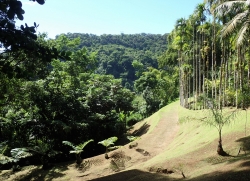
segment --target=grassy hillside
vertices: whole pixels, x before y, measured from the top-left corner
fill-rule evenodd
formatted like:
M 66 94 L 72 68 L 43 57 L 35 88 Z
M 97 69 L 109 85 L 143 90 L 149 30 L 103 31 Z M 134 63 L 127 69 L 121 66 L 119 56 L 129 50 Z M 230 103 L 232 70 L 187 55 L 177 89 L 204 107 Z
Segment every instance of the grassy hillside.
M 237 117 L 231 124 L 224 127 L 222 137 L 224 150 L 231 155 L 224 157 L 217 155 L 216 151 L 218 140 L 218 131 L 213 127 L 207 126 L 200 119 L 210 116 L 209 111 L 205 110 L 194 111 L 185 109 L 179 106 L 179 102 L 177 101 L 163 108 L 150 117 L 135 125 L 131 132 L 138 130 L 143 127 L 147 126 L 137 142 L 138 146 L 132 149 L 125 145 L 118 150 L 108 153 L 111 155 L 118 152 L 123 152 L 129 160 L 124 161 L 124 167 L 117 172 L 112 170 L 110 160 L 105 160 L 103 155 L 87 159 L 91 162 L 97 161 L 101 164 L 95 164 L 87 168 L 77 170 L 73 163 L 64 163 L 56 166 L 50 170 L 44 171 L 39 167 L 35 166 L 24 169 L 14 175 L 10 175 L 8 179 L 5 175 L 11 171 L 2 171 L 1 176 L 7 180 L 72 180 L 94 180 L 98 181 L 113 180 L 127 180 L 131 181 L 144 180 L 163 180 L 183 180 L 183 174 L 186 178 L 184 179 L 193 181 L 204 180 L 249 180 L 250 176 L 250 121 L 246 120 L 250 117 L 250 110 L 238 110 Z M 148 155 L 144 155 L 139 150 L 147 151 Z M 232 109 L 228 109 L 224 111 L 232 111 Z M 238 154 L 240 147 L 242 151 Z

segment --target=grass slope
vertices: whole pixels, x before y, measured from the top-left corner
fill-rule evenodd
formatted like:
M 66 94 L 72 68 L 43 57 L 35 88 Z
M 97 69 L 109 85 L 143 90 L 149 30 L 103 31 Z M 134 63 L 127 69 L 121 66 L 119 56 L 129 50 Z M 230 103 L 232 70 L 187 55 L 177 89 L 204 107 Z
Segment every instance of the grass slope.
M 158 168 L 169 168 L 174 170 L 179 173 L 186 172 L 186 174 L 190 180 L 212 180 L 216 178 L 224 179 L 223 176 L 229 180 L 250 180 L 250 158 L 249 154 L 250 148 L 250 121 L 247 119 L 250 118 L 250 110 L 241 110 L 237 111 L 236 118 L 231 124 L 224 126 L 222 130 L 222 137 L 224 150 L 229 153 L 232 157 L 222 157 L 216 154 L 218 136 L 218 132 L 216 128 L 204 124 L 203 118 L 211 118 L 211 112 L 208 110 L 191 110 L 185 109 L 179 106 L 178 108 L 180 129 L 178 134 L 175 138 L 172 143 L 168 145 L 167 149 L 144 164 L 144 169 L 148 168 L 153 165 Z M 236 170 L 235 176 L 231 178 L 227 178 L 227 175 L 233 174 Z M 243 151 L 237 156 L 240 146 Z M 164 112 L 164 109 L 170 109 L 167 105 L 161 112 Z M 243 175 L 247 174 L 246 178 L 237 175 Z M 225 112 L 230 112 L 230 109 L 225 109 Z M 225 177 L 222 173 L 226 173 Z M 206 177 L 202 178 L 204 174 Z M 246 165 L 243 167 L 240 165 Z

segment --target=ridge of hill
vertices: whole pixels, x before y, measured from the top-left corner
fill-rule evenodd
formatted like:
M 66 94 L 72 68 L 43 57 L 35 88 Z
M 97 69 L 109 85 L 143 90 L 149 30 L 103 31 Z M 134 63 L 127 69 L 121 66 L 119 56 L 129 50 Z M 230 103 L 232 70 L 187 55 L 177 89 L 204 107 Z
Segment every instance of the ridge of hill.
M 166 51 L 167 47 L 167 34 L 162 35 L 158 34 L 148 34 L 144 33 L 138 34 L 126 34 L 114 35 L 108 34 L 98 35 L 78 33 L 68 33 L 64 35 L 70 39 L 80 38 L 79 49 L 85 47 L 89 52 L 93 52 L 97 53 L 96 57 L 98 61 L 98 65 L 95 73 L 101 74 L 112 75 L 116 78 L 121 78 L 123 84 L 126 88 L 133 89 L 133 82 L 139 77 L 136 77 L 136 72 L 138 69 L 133 66 L 133 62 L 140 66 L 139 71 L 142 72 L 147 71 L 148 67 L 158 68 L 158 57 Z

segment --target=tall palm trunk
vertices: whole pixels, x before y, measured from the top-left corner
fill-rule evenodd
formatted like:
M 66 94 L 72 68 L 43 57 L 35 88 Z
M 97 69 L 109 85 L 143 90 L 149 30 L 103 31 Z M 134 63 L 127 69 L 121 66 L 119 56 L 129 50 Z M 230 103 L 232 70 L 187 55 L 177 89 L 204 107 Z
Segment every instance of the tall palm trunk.
M 192 41 L 193 47 L 192 45 L 193 49 L 193 53 L 192 51 L 193 55 L 192 53 L 193 57 L 192 59 L 193 63 L 193 102 L 194 104 L 193 109 L 196 109 L 196 95 L 195 97 L 196 93 L 196 80 L 197 82 L 196 77 L 196 65 L 195 56 L 196 52 L 195 45 L 195 26 L 194 24 L 193 31 L 193 43 Z
M 184 90 L 183 83 L 183 74 L 181 69 L 182 67 L 182 53 L 180 49 L 178 52 L 179 56 L 178 54 L 179 60 L 179 81 L 180 87 L 179 91 L 180 99 L 180 105 L 184 107 L 184 92 L 183 88 Z
M 199 88 L 199 93 L 198 93 L 200 97 L 201 91 L 201 84 L 202 86 L 201 81 L 202 81 L 201 78 L 201 69 L 202 71 L 201 67 L 202 61 L 201 57 L 201 53 L 202 41 L 201 35 L 199 32 L 199 47 L 198 52 L 199 50 L 199 56 L 198 54 L 199 60 L 198 59 L 199 63 L 199 85 L 198 90 Z

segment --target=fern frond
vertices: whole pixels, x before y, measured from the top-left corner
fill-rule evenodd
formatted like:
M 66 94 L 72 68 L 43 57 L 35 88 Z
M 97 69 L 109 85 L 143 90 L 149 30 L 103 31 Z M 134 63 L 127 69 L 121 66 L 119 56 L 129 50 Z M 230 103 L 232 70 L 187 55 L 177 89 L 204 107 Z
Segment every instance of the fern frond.
M 123 147 L 121 146 L 111 146 L 113 147 L 109 147 L 108 150 L 110 151 Z
M 75 148 L 75 145 L 72 145 L 74 144 L 68 141 L 62 141 L 63 144 L 71 147 L 75 150 L 76 146 Z
M 26 158 L 27 157 L 33 156 L 32 152 L 31 154 L 30 151 L 26 148 L 17 148 L 13 149 L 10 151 L 11 155 L 14 159 Z
M 82 150 L 72 150 L 68 153 L 73 154 L 79 154 L 84 151 Z
M 141 137 L 135 136 L 127 136 L 127 139 L 131 142 L 136 140 L 140 138 Z
M 89 140 L 83 143 L 76 146 L 75 149 L 77 150 L 81 150 L 89 143 L 95 141 L 92 139 Z
M 8 147 L 7 142 L 3 142 L 1 143 L 0 144 L 0 154 L 4 154 L 4 153 Z
M 115 142 L 119 139 L 116 137 L 111 137 L 107 139 L 102 141 L 98 142 L 98 144 L 102 144 L 103 146 L 108 147 L 115 144 L 113 143 Z
M 6 156 L 2 154 L 0 154 L 0 164 L 4 164 L 2 165 L 13 162 L 15 160 L 13 158 Z

